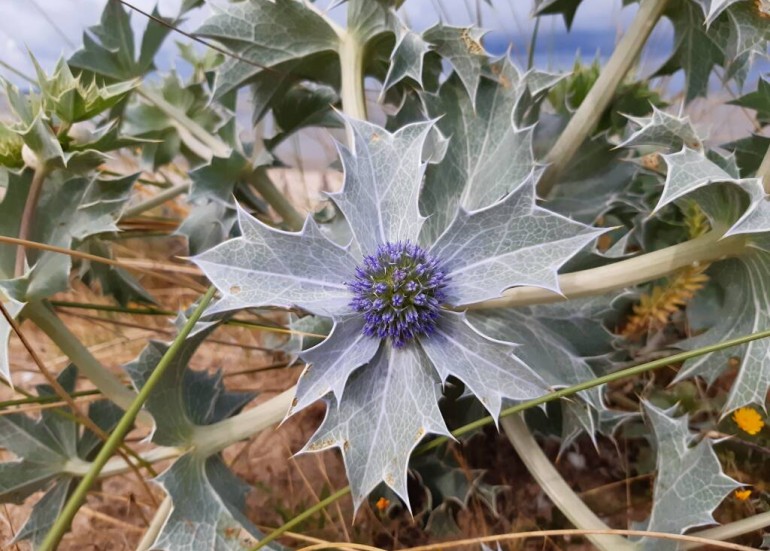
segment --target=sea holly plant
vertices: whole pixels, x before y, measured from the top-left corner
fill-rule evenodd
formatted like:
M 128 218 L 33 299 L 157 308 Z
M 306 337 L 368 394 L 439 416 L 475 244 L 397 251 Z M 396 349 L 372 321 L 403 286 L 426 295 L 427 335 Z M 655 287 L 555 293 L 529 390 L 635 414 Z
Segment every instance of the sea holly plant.
M 431 24 L 423 31 L 409 25 L 401 0 L 310 2 L 302 0 L 185 1 L 174 17 L 138 11 L 130 2 L 111 0 L 74 55 L 52 67 L 34 57 L 31 83 L 3 83 L 10 113 L 0 123 L 0 373 L 18 392 L 28 392 L 7 344 L 13 335 L 34 355 L 28 327 L 37 325 L 73 364 L 53 378 L 40 354 L 32 356 L 52 387 L 2 402 L 0 441 L 11 456 L 0 465 L 0 498 L 15 504 L 43 491 L 16 538 L 45 551 L 55 549 L 96 481 L 131 471 L 155 482 L 151 491 L 165 495 L 137 545 L 142 550 L 278 548 L 277 538 L 338 499 L 351 494 L 350 518 L 395 515 L 400 523 L 427 520 L 425 530 L 464 530 L 458 510 L 472 507 L 497 522 L 502 500 L 531 480 L 560 512 L 553 524 L 603 532 L 586 536 L 597 549 L 672 549 L 692 535 L 716 541 L 745 534 L 745 544 L 759 545 L 759 531 L 770 525 L 765 496 L 728 498 L 737 487 L 759 482 L 755 450 L 766 448 L 765 414 L 770 386 L 768 283 L 770 279 L 769 143 L 770 89 L 757 61 L 767 56 L 770 10 L 765 0 L 641 0 L 607 64 L 579 65 L 567 73 L 538 70 L 538 25 L 533 26 L 530 68 L 522 69 L 510 54 L 493 57 L 494 41 L 476 25 Z M 349 487 L 322 489 L 317 505 L 266 536 L 246 497 L 251 490 L 267 500 L 283 495 L 263 461 L 231 462 L 230 447 L 284 421 L 315 433 L 291 452 L 339 451 Z M 605 461 L 617 449 L 626 449 L 627 471 L 655 477 L 638 524 L 607 523 L 577 495 L 562 466 Z M 138 357 L 112 372 L 69 330 L 69 321 L 115 323 L 118 316 L 167 315 L 193 301 L 179 286 L 204 294 L 167 329 L 170 339 L 150 340 Z M 325 194 L 310 193 L 300 206 L 287 151 L 308 139 L 307 128 L 329 129 L 337 147 L 323 173 Z M 729 103 L 750 117 L 755 132 L 720 146 L 690 114 L 690 102 L 701 95 L 721 102 L 714 76 L 737 93 Z M 232 325 L 255 332 L 251 343 L 276 363 L 263 367 L 245 348 L 235 362 L 205 354 L 209 344 L 234 345 L 223 337 Z M 671 22 L 672 47 L 651 75 L 637 69 L 645 44 L 661 18 Z M 537 0 L 532 17 L 560 14 L 569 29 L 585 9 L 579 1 Z M 286 384 L 271 398 L 240 389 L 235 375 L 249 372 L 261 384 L 268 368 Z M 87 410 L 102 435 L 78 426 L 86 417 L 68 402 L 52 403 L 62 395 L 102 394 Z M 165 43 L 175 29 L 182 32 L 173 71 L 157 71 Z M 470 438 L 507 461 L 478 466 Z M 106 298 L 98 304 L 77 302 L 59 292 L 83 293 L 83 283 Z M 179 29 L 190 11 L 207 10 L 194 33 Z M 655 76 L 682 74 L 681 89 L 661 89 Z M 559 463 L 537 441 L 558 438 Z M 642 538 L 607 533 L 607 528 L 641 529 Z M 751 431 L 733 420 L 735 410 L 752 415 Z M 303 366 L 298 381 L 282 370 L 284 364 Z M 147 26 L 136 36 L 130 18 L 145 17 Z M 700 526 L 738 518 L 738 522 L 693 533 Z M 522 461 L 509 462 L 506 438 Z M 123 441 L 133 428 L 143 444 Z M 305 426 L 323 408 L 321 426 Z M 175 257 L 158 263 L 158 249 Z M 76 308 L 96 311 L 75 319 Z M 112 457 L 121 448 L 137 456 Z M 282 170 L 288 185 L 273 181 Z

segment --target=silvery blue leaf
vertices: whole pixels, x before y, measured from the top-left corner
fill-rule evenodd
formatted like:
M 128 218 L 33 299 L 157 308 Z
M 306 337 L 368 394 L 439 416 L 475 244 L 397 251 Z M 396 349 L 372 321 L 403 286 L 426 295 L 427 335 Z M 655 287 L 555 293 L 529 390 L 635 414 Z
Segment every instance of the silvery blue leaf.
M 354 370 L 369 362 L 376 353 L 381 344 L 381 339 L 368 336 L 363 333 L 364 321 L 361 316 L 348 316 L 338 318 L 330 335 L 321 343 L 300 353 L 300 358 L 308 364 L 297 383 L 296 402 L 289 411 L 289 415 L 304 408 L 332 392 L 338 404 L 342 399 L 346 382 Z
M 301 232 L 291 233 L 270 228 L 239 208 L 238 215 L 242 235 L 208 250 L 192 259 L 220 291 L 224 297 L 208 311 L 212 313 L 243 308 L 270 305 L 288 307 L 297 306 L 318 314 L 334 315 L 346 312 L 351 296 L 344 281 L 354 273 L 356 262 L 348 252 L 325 237 L 311 218 L 307 219 Z
M 715 523 L 712 513 L 724 497 L 740 485 L 722 472 L 722 468 L 709 440 L 705 439 L 691 447 L 693 436 L 689 429 L 687 416 L 673 418 L 670 411 L 664 411 L 645 401 L 644 411 L 652 427 L 657 451 L 657 475 L 655 481 L 653 508 L 646 530 L 679 534 L 692 527 Z M 645 549 L 661 551 L 678 549 L 677 542 L 655 538 L 642 538 L 641 543 Z
M 384 482 L 408 505 L 407 480 L 408 459 L 411 452 L 427 433 L 449 435 L 437 404 L 440 393 L 440 383 L 418 345 L 409 345 L 399 349 L 384 346 L 372 362 L 353 373 L 346 388 L 342 402 L 337 405 L 332 398 L 327 402 L 327 414 L 321 426 L 302 451 L 318 451 L 333 447 L 339 447 L 344 458 L 355 506 L 359 507 L 366 497 L 379 483 Z
M 392 134 L 378 126 L 362 121 L 347 118 L 346 122 L 354 141 L 353 150 L 339 146 L 344 172 L 344 183 L 341 192 L 330 195 L 345 216 L 364 254 L 372 254 L 381 243 L 407 241 L 416 242 L 424 219 L 418 209 L 418 197 L 424 166 L 421 159 L 424 142 L 433 123 L 416 123 L 405 126 Z
M 444 382 L 451 374 L 461 380 L 472 393 L 476 396 L 495 419 L 499 416 L 503 399 L 520 400 L 531 399 L 549 392 L 548 386 L 535 371 L 513 354 L 516 346 L 508 342 L 500 341 L 484 336 L 469 324 L 464 315 L 446 311 L 441 317 L 434 333 L 420 340 L 420 344 Z
M 575 254 L 606 230 L 589 227 L 537 206 L 535 200 L 535 178 L 531 176 L 503 200 L 487 208 L 471 212 L 461 208 L 452 223 L 431 247 L 430 252 L 441 260 L 451 282 L 448 287 L 449 301 L 454 304 L 467 304 L 497 297 L 507 288 L 520 285 L 533 285 L 558 292 L 557 270 Z

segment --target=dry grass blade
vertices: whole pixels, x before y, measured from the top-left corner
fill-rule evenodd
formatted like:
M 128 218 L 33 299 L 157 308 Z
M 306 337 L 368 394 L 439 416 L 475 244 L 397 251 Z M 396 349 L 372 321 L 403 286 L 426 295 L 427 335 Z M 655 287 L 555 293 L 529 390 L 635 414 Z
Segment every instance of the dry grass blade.
M 146 274 L 156 278 L 164 280 L 177 286 L 181 283 L 180 278 L 167 275 L 161 272 L 157 272 L 138 267 L 127 265 L 122 262 L 74 250 L 6 236 L 0 236 L 0 243 L 5 244 L 14 245 L 37 249 L 62 254 L 75 258 L 87 260 Z M 205 292 L 206 287 L 196 283 L 188 286 L 197 292 Z

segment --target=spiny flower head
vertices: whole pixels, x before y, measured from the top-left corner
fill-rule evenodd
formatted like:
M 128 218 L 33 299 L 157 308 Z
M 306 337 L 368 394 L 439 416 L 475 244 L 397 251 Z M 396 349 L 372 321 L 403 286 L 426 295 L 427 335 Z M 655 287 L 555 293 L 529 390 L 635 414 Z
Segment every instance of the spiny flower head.
M 748 407 L 742 407 L 734 412 L 732 418 L 741 430 L 753 436 L 759 433 L 765 425 L 764 421 L 760 415 L 755 409 Z
M 354 310 L 363 314 L 365 321 L 363 332 L 370 337 L 390 338 L 394 347 L 401 347 L 419 335 L 429 335 L 434 332 L 442 303 L 446 297 L 444 290 L 447 280 L 445 271 L 441 268 L 439 260 L 426 252 L 417 245 L 405 241 L 381 244 L 373 255 L 366 256 L 361 264 L 356 267 L 354 280 L 347 283 L 354 296 L 349 306 Z

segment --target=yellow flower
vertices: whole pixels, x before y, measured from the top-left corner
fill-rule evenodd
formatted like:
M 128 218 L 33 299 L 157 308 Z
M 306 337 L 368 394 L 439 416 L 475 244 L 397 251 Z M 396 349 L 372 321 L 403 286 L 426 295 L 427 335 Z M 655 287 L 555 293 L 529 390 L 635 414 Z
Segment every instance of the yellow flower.
M 759 433 L 765 425 L 764 421 L 758 412 L 752 408 L 748 407 L 742 407 L 735 411 L 732 417 L 739 428 L 750 435 L 755 435 Z
M 752 490 L 750 489 L 736 489 L 734 493 L 734 494 L 736 498 L 737 499 L 741 501 L 745 501 L 751 496 Z

